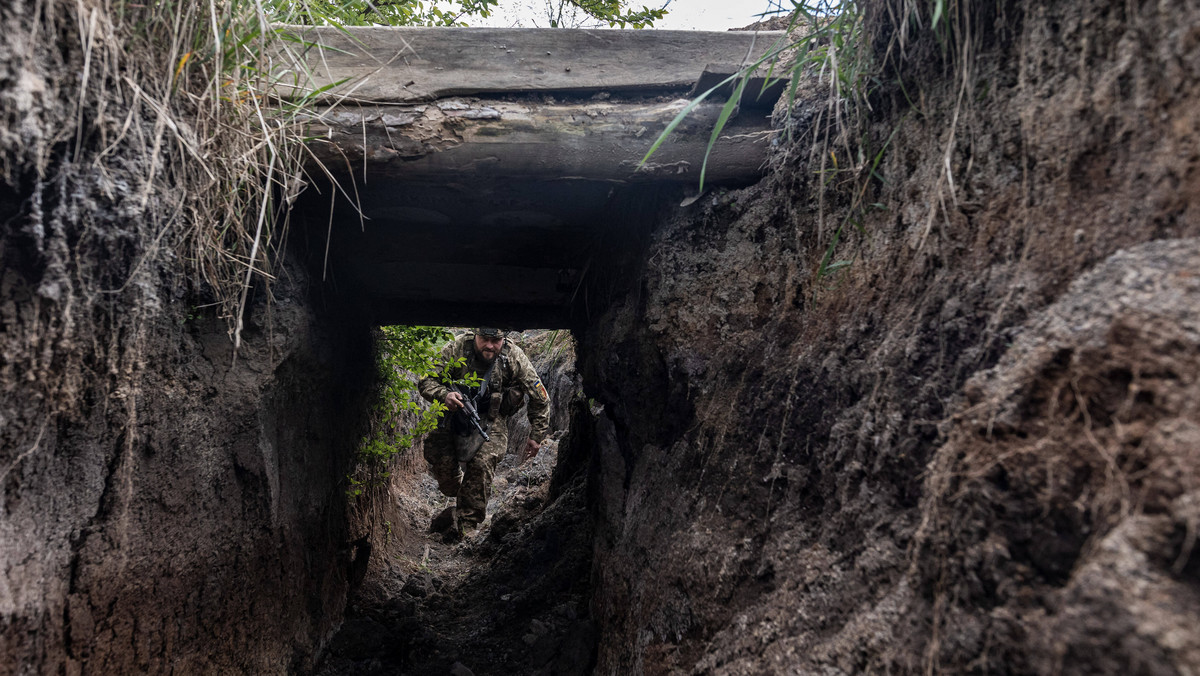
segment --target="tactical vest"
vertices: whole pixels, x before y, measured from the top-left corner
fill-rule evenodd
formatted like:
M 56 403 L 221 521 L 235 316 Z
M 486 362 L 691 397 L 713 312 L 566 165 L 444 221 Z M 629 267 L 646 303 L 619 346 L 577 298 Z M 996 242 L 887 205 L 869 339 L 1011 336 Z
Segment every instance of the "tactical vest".
M 520 384 L 514 381 L 510 357 L 510 347 L 506 341 L 489 372 L 479 374 L 487 379 L 488 396 L 477 403 L 480 415 L 490 421 L 508 417 L 519 411 L 524 402 L 524 393 L 520 388 Z M 472 339 L 464 342 L 469 363 L 475 361 L 475 347 L 472 334 Z M 480 388 L 471 388 L 470 396 L 474 397 L 478 395 Z

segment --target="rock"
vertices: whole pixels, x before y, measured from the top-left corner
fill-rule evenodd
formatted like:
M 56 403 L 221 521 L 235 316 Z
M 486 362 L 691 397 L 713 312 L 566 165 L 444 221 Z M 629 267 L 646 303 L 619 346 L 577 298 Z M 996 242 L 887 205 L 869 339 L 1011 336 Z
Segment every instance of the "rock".
M 423 575 L 417 575 L 411 576 L 402 589 L 402 593 L 416 598 L 424 598 L 430 594 L 433 590 L 433 586 L 430 581 Z
M 450 676 L 474 676 L 474 672 L 463 664 L 456 661 L 449 669 Z

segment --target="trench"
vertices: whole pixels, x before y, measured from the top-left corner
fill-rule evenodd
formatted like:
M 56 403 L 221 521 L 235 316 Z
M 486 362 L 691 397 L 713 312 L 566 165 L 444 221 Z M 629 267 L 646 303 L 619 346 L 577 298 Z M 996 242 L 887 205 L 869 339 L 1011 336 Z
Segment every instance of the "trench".
M 595 413 L 581 395 L 573 341 L 566 331 L 526 331 L 510 334 L 528 353 L 552 400 L 551 433 L 536 457 L 522 464 L 517 458 L 529 430 L 524 408 L 509 419 L 509 450 L 496 471 L 487 517 L 478 531 L 464 539 L 454 536 L 445 512 L 455 501 L 441 494 L 420 457 L 420 445 L 395 463 L 376 518 L 386 522 L 383 536 L 370 538 L 373 545 L 365 575 L 350 592 L 345 621 L 330 641 L 317 674 L 438 673 L 467 674 L 588 673 L 594 665 L 597 630 L 590 616 L 591 525 L 586 504 L 586 458 L 590 451 L 587 438 L 571 425 L 588 425 Z
M 551 437 L 546 452 L 522 466 L 515 458 L 528 432 L 524 408 L 511 418 L 509 452 L 497 471 L 488 517 L 480 532 L 464 542 L 448 541 L 429 524 L 454 501 L 439 493 L 425 466 L 420 442 L 395 461 L 386 488 L 358 499 L 360 515 L 352 520 L 351 539 L 358 544 L 344 624 L 323 649 L 319 673 L 584 674 L 595 668 L 599 632 L 592 607 L 596 428 L 603 412 L 577 368 L 577 341 L 615 300 L 637 284 L 653 234 L 695 187 L 679 182 L 466 175 L 459 181 L 334 173 L 340 187 L 322 183 L 299 197 L 291 212 L 291 253 L 305 266 L 317 289 L 359 324 L 495 325 L 514 330 L 509 335 L 530 357 L 553 399 Z M 762 110 L 745 116 L 761 120 Z
M 419 243 L 390 248 L 363 237 L 364 223 L 348 218 L 345 235 L 361 239 L 326 256 L 328 200 L 292 212 L 322 222 L 290 231 L 278 275 L 251 291 L 238 359 L 230 360 L 229 324 L 204 286 L 185 275 L 185 235 L 163 227 L 184 177 L 161 171 L 145 191 L 149 149 L 104 144 L 126 123 L 153 130 L 156 117 L 77 99 L 84 60 L 73 3 L 41 3 L 66 17 L 62 30 L 30 30 L 31 15 L 0 9 L 13 38 L 58 36 L 28 43 L 38 62 L 0 42 L 0 78 L 41 68 L 19 114 L 4 108 L 0 299 L 0 442 L 0 674 L 166 673 L 1029 674 L 1192 674 L 1200 660 L 1200 459 L 1200 208 L 1200 12 L 1192 1 L 938 3 L 954 30 L 896 45 L 904 13 L 922 2 L 865 2 L 862 26 L 882 63 L 864 127 L 813 156 L 804 129 L 773 149 L 765 178 L 750 187 L 713 189 L 700 199 L 626 193 L 573 244 L 597 259 L 545 278 L 566 310 L 549 318 L 538 303 L 449 307 L 421 291 L 373 305 L 352 252 L 393 256 L 393 273 L 433 255 Z M 415 452 L 398 462 L 386 489 L 352 500 L 344 485 L 370 409 L 372 328 L 386 323 L 471 324 L 482 321 L 570 330 L 583 399 L 567 404 L 554 459 L 503 471 L 488 532 L 465 544 L 430 539 L 428 521 L 442 507 Z M 503 209 L 528 236 L 559 225 L 520 205 Z M 160 167 L 195 168 L 185 146 L 166 143 Z M 815 122 L 828 98 L 799 99 L 793 122 Z M 418 204 L 392 216 L 438 225 L 437 208 Z M 76 120 L 106 109 L 105 127 L 74 135 Z M 384 188 L 370 197 L 385 209 L 392 198 Z

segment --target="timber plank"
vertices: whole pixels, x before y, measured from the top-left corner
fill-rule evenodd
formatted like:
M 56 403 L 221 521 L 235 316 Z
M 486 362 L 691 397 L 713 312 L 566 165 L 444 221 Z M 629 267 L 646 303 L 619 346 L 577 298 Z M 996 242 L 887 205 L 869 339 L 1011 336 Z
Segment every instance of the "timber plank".
M 579 179 L 625 182 L 695 182 L 708 154 L 707 182 L 718 184 L 748 184 L 760 178 L 773 134 L 768 117 L 746 111 L 731 120 L 708 155 L 709 136 L 724 104 L 705 102 L 695 107 L 644 167 L 638 164 L 662 131 L 688 102 L 682 99 L 661 103 L 624 103 L 612 100 L 571 104 L 550 104 L 453 97 L 431 104 L 343 107 L 315 110 L 307 126 L 313 158 L 330 166 L 360 166 L 378 180 L 466 180 L 470 178 L 523 177 L 530 180 Z
M 344 28 L 290 26 L 308 47 L 288 44 L 291 53 L 283 58 L 296 62 L 296 78 L 278 90 L 283 97 L 297 99 L 331 84 L 347 80 L 323 94 L 324 99 L 344 97 L 367 102 L 416 102 L 461 95 L 515 92 L 585 92 L 690 89 L 704 72 L 719 63 L 726 71 L 754 61 L 785 35 L 781 32 L 738 32 L 497 28 L 360 27 Z

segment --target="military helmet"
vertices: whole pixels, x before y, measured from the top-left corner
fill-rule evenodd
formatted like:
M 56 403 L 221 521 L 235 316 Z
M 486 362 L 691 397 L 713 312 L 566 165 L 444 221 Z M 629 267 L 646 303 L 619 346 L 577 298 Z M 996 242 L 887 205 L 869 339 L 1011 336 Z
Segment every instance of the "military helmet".
M 475 334 L 481 336 L 505 338 L 505 333 L 502 329 L 496 328 L 475 328 Z

